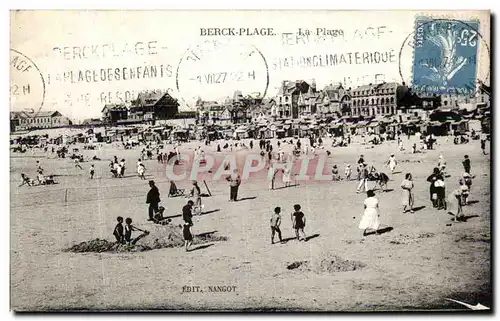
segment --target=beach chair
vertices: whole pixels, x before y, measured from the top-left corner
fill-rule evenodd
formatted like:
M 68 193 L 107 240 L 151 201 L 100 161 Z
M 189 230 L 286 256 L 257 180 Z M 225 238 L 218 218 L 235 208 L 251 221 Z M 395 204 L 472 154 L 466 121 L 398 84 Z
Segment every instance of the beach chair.
M 168 197 L 172 197 L 183 196 L 185 195 L 185 189 L 181 189 L 177 188 L 177 187 L 175 183 L 176 182 L 170 181 L 170 187 Z

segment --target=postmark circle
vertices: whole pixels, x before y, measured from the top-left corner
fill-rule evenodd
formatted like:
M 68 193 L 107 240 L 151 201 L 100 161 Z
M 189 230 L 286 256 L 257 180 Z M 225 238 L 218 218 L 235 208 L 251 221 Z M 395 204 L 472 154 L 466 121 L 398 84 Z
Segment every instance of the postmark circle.
M 234 93 L 239 92 L 243 98 L 262 99 L 266 96 L 269 84 L 269 71 L 267 62 L 261 51 L 253 45 L 237 43 L 229 40 L 219 39 L 204 41 L 187 49 L 179 62 L 176 72 L 176 88 L 180 98 L 187 106 L 192 108 L 196 99 L 219 101 L 225 97 L 233 98 Z
M 10 111 L 25 111 L 26 117 L 33 117 L 37 115 L 43 107 L 46 93 L 45 82 L 44 78 L 39 68 L 29 57 L 14 49 L 10 49 Z
M 489 81 L 491 67 L 490 62 L 490 48 L 479 31 L 479 21 L 474 20 L 468 21 L 444 18 L 417 17 L 414 29 L 403 41 L 399 54 L 399 73 L 403 82 L 411 85 L 413 91 L 421 95 L 467 95 L 472 96 L 476 95 L 479 82 L 485 83 Z

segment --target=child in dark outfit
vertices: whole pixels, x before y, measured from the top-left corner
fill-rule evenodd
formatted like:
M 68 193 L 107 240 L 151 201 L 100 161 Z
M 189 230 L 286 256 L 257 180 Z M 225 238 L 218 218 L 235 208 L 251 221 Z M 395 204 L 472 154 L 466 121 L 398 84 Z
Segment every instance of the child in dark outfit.
M 125 223 L 126 223 L 125 228 L 124 238 L 125 242 L 129 245 L 131 245 L 132 240 L 133 241 L 131 237 L 133 231 L 137 230 L 134 226 L 130 225 L 132 224 L 132 219 L 130 218 L 126 218 Z
M 280 228 L 279 227 L 281 223 L 281 217 L 280 215 L 281 209 L 280 207 L 276 207 L 272 216 L 270 220 L 271 233 L 271 243 L 274 244 L 274 236 L 277 231 L 280 242 L 283 242 Z
M 295 204 L 297 205 L 294 205 L 294 211 L 292 214 L 292 221 L 293 227 L 295 230 L 296 237 L 300 242 L 299 231 L 301 231 L 302 232 L 303 238 L 302 240 L 306 241 L 306 235 L 304 231 L 304 228 L 306 224 L 305 214 L 301 210 L 300 212 L 301 207 L 299 204 Z
M 118 215 L 117 220 L 118 222 L 114 229 L 113 234 L 115 237 L 117 242 L 123 244 L 124 242 L 124 232 L 123 221 L 123 217 L 119 216 Z
M 471 164 L 470 160 L 468 155 L 465 155 L 464 158 L 463 162 L 461 163 L 463 163 L 464 171 L 469 174 L 470 174 Z

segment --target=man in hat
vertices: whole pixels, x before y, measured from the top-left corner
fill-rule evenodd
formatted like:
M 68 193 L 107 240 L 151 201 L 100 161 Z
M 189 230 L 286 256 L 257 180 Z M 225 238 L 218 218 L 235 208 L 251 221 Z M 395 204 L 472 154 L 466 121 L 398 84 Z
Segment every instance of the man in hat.
M 361 165 L 360 163 L 359 182 L 356 193 L 360 193 L 360 191 L 364 186 L 364 189 L 365 193 L 368 189 L 367 184 L 367 178 L 368 174 L 367 165 L 366 163 L 362 163 Z
M 149 204 L 149 221 L 152 221 L 155 214 L 155 213 L 159 211 L 158 205 L 160 202 L 160 194 L 158 189 L 155 185 L 155 181 L 151 180 L 149 182 L 150 189 L 147 195 L 147 198 L 146 203 Z

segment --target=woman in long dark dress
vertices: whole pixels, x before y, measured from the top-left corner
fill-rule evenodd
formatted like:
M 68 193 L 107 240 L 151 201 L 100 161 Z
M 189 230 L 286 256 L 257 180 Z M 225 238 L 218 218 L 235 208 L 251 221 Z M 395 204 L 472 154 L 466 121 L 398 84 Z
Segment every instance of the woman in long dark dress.
M 438 207 L 438 193 L 440 192 L 439 188 L 435 186 L 435 182 L 438 180 L 444 180 L 443 177 L 440 172 L 439 168 L 435 167 L 432 174 L 427 178 L 427 180 L 430 184 L 430 190 L 429 188 L 430 195 L 430 199 L 432 203 L 434 208 Z

